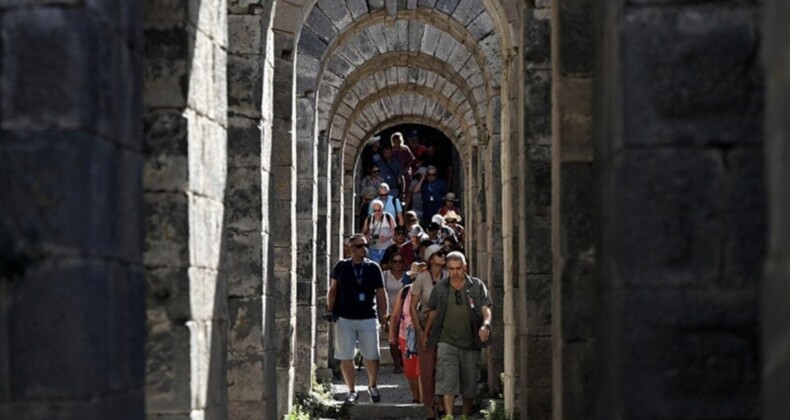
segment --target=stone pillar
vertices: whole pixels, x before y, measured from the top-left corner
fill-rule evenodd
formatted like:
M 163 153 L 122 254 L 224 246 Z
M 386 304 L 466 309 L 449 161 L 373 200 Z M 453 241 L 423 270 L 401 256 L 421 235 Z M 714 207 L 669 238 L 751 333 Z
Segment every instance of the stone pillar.
M 482 279 L 483 275 L 488 276 L 489 257 L 488 236 L 488 179 L 487 173 L 490 166 L 487 162 L 488 160 L 490 146 L 487 137 L 481 139 L 478 146 L 477 161 L 476 183 L 477 187 L 474 191 L 476 222 L 474 228 L 476 232 L 475 237 L 475 246 L 471 249 L 475 254 L 477 261 L 477 268 L 471 273 L 476 274 Z M 487 350 L 484 354 L 487 361 Z
M 523 213 L 523 223 L 519 225 L 520 255 L 518 294 L 516 305 L 520 310 L 518 340 L 522 355 L 519 366 L 518 403 L 520 415 L 528 419 L 551 419 L 552 390 L 551 275 L 551 194 L 552 190 L 551 169 L 551 96 L 550 8 L 544 1 L 524 10 L 524 44 L 522 77 L 524 110 L 520 117 L 524 127 L 520 153 L 521 159 L 520 209 Z
M 234 419 L 265 418 L 274 414 L 264 410 L 267 399 L 271 399 L 275 386 L 274 381 L 266 377 L 266 346 L 263 333 L 272 329 L 273 319 L 264 313 L 269 295 L 264 289 L 267 259 L 263 257 L 268 245 L 268 232 L 263 215 L 268 213 L 268 184 L 270 161 L 263 162 L 270 154 L 271 147 L 273 44 L 272 34 L 270 30 L 272 10 L 259 7 L 241 7 L 233 4 L 229 9 L 228 21 L 229 29 L 228 84 L 229 114 L 228 149 L 228 192 L 226 197 L 228 295 L 230 321 L 228 340 L 228 383 L 229 417 Z
M 355 195 L 354 188 L 355 183 L 353 171 L 346 171 L 344 173 L 344 202 L 343 211 L 346 217 L 347 217 L 345 226 L 346 226 L 345 234 L 348 235 L 361 231 L 362 227 L 359 223 L 357 215 L 359 213 L 358 200 Z
M 643 6 L 621 2 L 592 2 L 600 14 L 596 46 L 595 117 L 596 178 L 602 207 L 598 209 L 601 233 L 596 246 L 599 299 L 596 306 L 596 418 L 758 418 L 760 410 L 760 363 L 758 325 L 758 287 L 765 255 L 765 217 L 762 130 L 762 71 L 757 60 L 759 15 L 756 3 L 689 2 Z
M 295 125 L 294 65 L 293 58 L 294 36 L 283 32 L 275 32 L 274 41 L 275 61 L 275 71 L 273 79 L 273 118 L 272 135 L 269 226 L 273 268 L 272 303 L 275 320 L 275 329 L 272 335 L 264 338 L 275 341 L 277 418 L 281 418 L 290 411 L 294 394 L 294 372 L 296 333 L 297 281 L 297 230 L 296 193 L 297 187 Z
M 0 383 L 0 419 L 49 418 L 143 418 L 145 292 L 142 259 L 143 203 L 141 121 L 142 25 L 140 1 L 128 1 L 110 10 L 98 5 L 75 4 L 68 7 L 42 6 L 40 2 L 4 2 L 0 16 L 2 35 L 0 67 L 0 179 L 4 180 L 3 197 L 0 201 Z
M 463 224 L 466 230 L 464 237 L 466 242 L 464 245 L 467 251 L 467 256 L 470 273 L 480 273 L 477 252 L 478 252 L 477 239 L 479 234 L 476 228 L 479 220 L 480 208 L 477 195 L 480 190 L 480 182 L 478 176 L 478 168 L 479 160 L 477 155 L 479 152 L 479 146 L 470 146 L 470 151 L 468 157 L 467 173 L 465 174 L 466 184 L 464 187 L 464 209 L 466 209 L 464 216 Z
M 227 418 L 226 360 L 227 346 L 227 293 L 223 247 L 225 238 L 224 211 L 227 165 L 227 90 L 226 71 L 227 27 L 224 1 L 202 1 L 198 7 L 169 7 L 153 2 L 146 2 L 145 17 L 146 54 L 145 61 L 145 106 L 144 127 L 146 147 L 145 180 L 146 244 L 144 259 L 146 270 L 148 327 L 147 342 L 146 410 L 149 417 L 166 415 L 176 418 Z
M 315 361 L 318 378 L 328 380 L 332 377 L 327 370 L 328 366 L 329 348 L 331 344 L 328 340 L 329 324 L 320 319 L 326 306 L 326 296 L 328 291 L 330 270 L 332 269 L 330 251 L 332 239 L 331 231 L 333 227 L 330 219 L 332 215 L 332 196 L 331 187 L 332 175 L 330 171 L 331 146 L 326 135 L 322 132 L 318 139 L 317 159 L 318 167 L 317 185 L 318 189 L 317 212 L 318 211 L 316 245 L 316 277 L 315 300 L 316 314 Z
M 317 193 L 317 146 L 315 126 L 315 96 L 311 94 L 297 99 L 297 153 L 296 157 L 297 175 L 297 258 L 297 317 L 295 367 L 295 392 L 302 395 L 308 394 L 311 388 L 312 370 L 315 356 L 316 290 L 316 274 L 315 270 L 318 198 Z
M 342 152 L 339 145 L 339 141 L 331 140 L 329 145 L 330 155 L 330 171 L 331 180 L 330 184 L 331 190 L 331 240 L 330 238 L 331 252 L 329 266 L 330 273 L 336 263 L 343 258 L 343 236 L 348 234 L 345 229 L 345 220 L 344 218 L 349 210 L 345 208 L 344 201 L 345 193 L 344 193 Z M 328 330 L 327 339 L 328 343 L 327 356 L 329 367 L 339 366 L 334 358 L 333 337 L 334 329 L 327 325 Z M 327 274 L 327 287 L 328 289 L 329 274 Z M 322 298 L 326 300 L 326 292 Z
M 790 410 L 790 401 L 785 390 L 790 389 L 790 357 L 784 344 L 790 340 L 790 328 L 786 322 L 790 317 L 790 307 L 786 304 L 790 298 L 790 226 L 790 182 L 790 154 L 788 148 L 790 133 L 787 116 L 790 109 L 790 73 L 786 70 L 790 64 L 790 45 L 787 41 L 790 34 L 786 23 L 790 15 L 790 4 L 784 1 L 770 0 L 765 2 L 764 14 L 765 18 L 764 32 L 765 48 L 763 52 L 766 68 L 766 158 L 769 202 L 768 208 L 769 222 L 768 255 L 762 293 L 762 358 L 763 420 L 778 420 L 784 418 Z
M 498 133 L 492 135 L 486 158 L 486 185 L 491 186 L 486 189 L 487 221 L 487 242 L 485 247 L 488 251 L 487 274 L 487 285 L 493 302 L 492 333 L 492 344 L 487 348 L 488 358 L 488 383 L 491 390 L 498 393 L 501 389 L 500 384 L 500 376 L 504 368 L 504 329 L 503 316 L 504 273 L 502 219 L 502 196 L 503 192 L 502 183 L 501 158 L 502 148 L 501 137 Z M 501 115 L 498 111 L 492 111 L 493 115 Z
M 554 0 L 553 7 L 552 41 L 554 49 L 553 60 L 552 113 L 553 131 L 551 171 L 554 181 L 551 241 L 554 258 L 552 297 L 553 301 L 552 316 L 554 390 L 553 418 L 558 419 L 587 419 L 593 417 L 594 405 L 593 395 L 595 280 L 595 216 L 593 210 L 595 206 L 592 131 L 593 41 L 592 0 Z
M 502 99 L 502 110 L 501 114 L 503 138 L 502 152 L 500 157 L 502 178 L 500 211 L 502 219 L 502 302 L 501 309 L 497 315 L 502 317 L 502 344 L 503 360 L 502 379 L 505 415 L 513 418 L 516 393 L 515 387 L 518 369 L 516 355 L 520 353 L 517 344 L 518 312 L 514 304 L 516 277 L 518 270 L 518 250 L 519 206 L 520 198 L 517 194 L 519 189 L 520 163 L 522 158 L 519 154 L 521 145 L 518 120 L 516 116 L 518 112 L 517 93 L 518 74 L 517 55 L 505 50 L 506 55 L 502 59 L 504 67 L 503 80 L 506 92 Z

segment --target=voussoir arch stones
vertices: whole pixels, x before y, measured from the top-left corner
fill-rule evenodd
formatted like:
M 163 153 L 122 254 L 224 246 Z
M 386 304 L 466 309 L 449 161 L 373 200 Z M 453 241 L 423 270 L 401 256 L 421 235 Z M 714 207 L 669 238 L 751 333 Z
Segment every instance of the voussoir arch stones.
M 477 135 L 477 126 L 462 123 L 458 110 L 446 107 L 451 104 L 446 98 L 427 96 L 407 91 L 399 93 L 384 95 L 378 98 L 373 98 L 369 104 L 359 110 L 342 139 L 341 146 L 345 154 L 355 155 L 372 133 L 375 133 L 374 129 L 386 121 L 391 121 L 401 116 L 408 115 L 419 115 L 435 123 L 431 125 L 440 125 L 460 151 L 466 150 L 468 145 Z M 349 162 L 348 166 L 353 167 L 353 162 Z
M 463 139 L 458 137 L 458 133 L 443 120 L 432 115 L 428 116 L 421 114 L 401 114 L 379 122 L 366 132 L 363 137 L 367 139 L 383 130 L 403 124 L 416 124 L 431 127 L 440 131 L 455 145 L 461 144 Z M 351 147 L 346 147 L 343 151 L 343 166 L 346 173 L 352 173 L 355 164 L 361 156 L 361 148 Z M 469 149 L 457 149 L 463 158 L 467 158 Z M 467 165 L 466 159 L 462 159 L 462 164 Z M 337 139 L 332 141 L 338 142 Z
M 446 118 L 452 118 L 454 127 L 461 130 L 456 135 L 464 135 L 468 137 L 475 128 L 476 122 L 472 117 L 472 111 L 468 104 L 452 98 L 430 88 L 413 84 L 407 84 L 390 87 L 377 91 L 366 97 L 354 108 L 348 118 L 349 123 L 343 133 L 343 138 L 349 141 L 355 136 L 349 136 L 356 124 L 366 132 L 374 122 L 391 118 L 400 113 L 418 114 L 423 113 L 427 115 L 441 113 Z M 393 100 L 399 96 L 407 99 L 398 103 Z M 381 103 L 381 107 L 373 107 L 377 103 Z M 379 113 L 376 108 L 381 108 Z
M 332 120 L 344 103 L 348 106 L 354 108 L 353 100 L 349 101 L 349 92 L 358 89 L 358 83 L 363 82 L 370 90 L 374 87 L 366 80 L 373 76 L 376 82 L 376 89 L 385 87 L 386 73 L 376 76 L 377 74 L 395 66 L 409 69 L 409 78 L 413 80 L 413 71 L 417 72 L 417 81 L 422 83 L 422 77 L 426 79 L 425 83 L 429 85 L 436 81 L 430 74 L 440 75 L 450 84 L 457 87 L 474 111 L 475 119 L 480 120 L 481 116 L 486 115 L 486 99 L 485 92 L 482 82 L 476 86 L 469 86 L 469 81 L 463 78 L 450 67 L 448 63 L 439 60 L 432 56 L 423 54 L 411 55 L 405 52 L 394 52 L 378 56 L 355 70 L 337 89 L 336 99 L 331 101 L 326 96 L 320 97 L 318 107 L 319 127 L 331 127 Z
M 340 133 L 344 132 L 348 121 L 358 106 L 362 106 L 371 95 L 380 95 L 387 92 L 402 92 L 401 87 L 406 86 L 410 89 L 422 92 L 434 91 L 436 95 L 443 96 L 446 100 L 445 106 L 449 108 L 460 109 L 459 115 L 463 115 L 464 124 L 473 125 L 481 123 L 480 116 L 473 106 L 475 100 L 467 96 L 469 92 L 449 81 L 440 74 L 422 69 L 398 66 L 382 69 L 380 73 L 370 75 L 347 89 L 342 99 L 335 102 L 336 109 L 332 110 L 332 122 L 329 126 L 334 133 Z
M 419 7 L 414 10 L 399 11 L 395 17 L 390 16 L 383 10 L 373 11 L 360 20 L 347 27 L 336 29 L 335 34 L 326 34 L 328 43 L 323 46 L 319 43 L 311 42 L 313 34 L 322 41 L 320 31 L 328 25 L 316 23 L 321 20 L 309 18 L 302 33 L 304 40 L 300 38 L 300 46 L 309 47 L 308 54 L 322 62 L 317 78 L 321 79 L 324 72 L 329 71 L 338 76 L 342 76 L 342 69 L 332 63 L 333 58 L 340 54 L 351 66 L 358 65 L 378 54 L 394 51 L 424 52 L 438 57 L 444 61 L 465 62 L 471 58 L 476 62 L 478 70 L 487 84 L 493 87 L 498 86 L 501 75 L 501 52 L 495 32 L 488 17 L 482 25 L 475 25 L 471 22 L 460 22 L 442 11 L 425 7 Z M 321 8 L 315 8 L 311 14 L 322 16 Z

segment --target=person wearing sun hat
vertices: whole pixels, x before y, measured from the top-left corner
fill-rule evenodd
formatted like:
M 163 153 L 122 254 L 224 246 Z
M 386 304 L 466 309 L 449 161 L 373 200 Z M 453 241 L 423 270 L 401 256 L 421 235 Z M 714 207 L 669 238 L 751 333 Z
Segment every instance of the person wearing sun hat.
M 463 238 L 464 228 L 460 223 L 462 220 L 461 216 L 453 210 L 449 210 L 444 216 L 444 220 L 447 227 L 453 230 L 454 233 L 459 242 L 463 242 Z
M 450 211 L 454 211 L 460 219 L 462 213 L 460 208 L 458 206 L 459 199 L 457 198 L 456 194 L 452 192 L 449 192 L 443 197 L 444 205 L 439 209 L 438 214 L 444 216 Z
M 418 339 L 422 342 L 423 329 L 427 314 L 424 310 L 435 284 L 447 277 L 445 267 L 444 253 L 441 245 L 432 244 L 425 249 L 423 260 L 427 263 L 428 269 L 418 275 L 412 284 L 411 291 L 410 311 L 414 327 L 417 332 Z M 435 417 L 434 400 L 434 375 L 436 359 L 436 350 L 420 347 L 418 351 L 420 355 L 420 380 L 423 392 L 423 403 L 428 411 L 428 417 Z
M 399 253 L 404 259 L 407 265 L 411 264 L 415 261 L 421 259 L 418 254 L 421 237 L 423 234 L 423 229 L 418 225 L 409 230 L 408 239 L 399 249 Z
M 436 244 L 441 245 L 447 237 L 456 235 L 452 229 L 445 225 L 444 219 L 441 215 L 437 214 L 432 217 L 427 229 L 430 239 Z

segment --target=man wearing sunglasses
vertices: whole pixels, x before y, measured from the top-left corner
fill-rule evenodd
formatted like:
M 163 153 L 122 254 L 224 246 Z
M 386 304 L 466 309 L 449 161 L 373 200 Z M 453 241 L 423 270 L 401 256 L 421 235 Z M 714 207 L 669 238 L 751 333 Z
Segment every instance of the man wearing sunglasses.
M 376 384 L 379 364 L 379 326 L 386 326 L 388 306 L 382 271 L 378 264 L 367 258 L 367 240 L 363 234 L 355 234 L 350 241 L 351 258 L 342 260 L 332 269 L 330 285 L 327 296 L 326 319 L 336 320 L 334 344 L 335 358 L 341 362 L 341 370 L 349 392 L 345 401 L 349 404 L 355 404 L 358 398 L 355 388 L 354 359 L 357 341 L 363 357 L 368 376 L 368 391 L 373 402 L 380 402 L 380 394 Z
M 424 329 L 426 333 L 422 337 L 424 347 L 431 348 L 436 347 L 437 357 L 435 379 L 435 394 L 443 396 L 443 403 L 446 413 L 452 413 L 454 399 L 456 395 L 461 395 L 463 400 L 463 415 L 467 418 L 470 414 L 474 398 L 477 394 L 477 384 L 480 372 L 479 366 L 481 349 L 489 344 L 491 313 L 490 307 L 492 303 L 486 287 L 481 280 L 466 274 L 466 260 L 461 252 L 451 252 L 446 257 L 446 267 L 450 276 L 435 285 L 427 305 L 428 313 Z

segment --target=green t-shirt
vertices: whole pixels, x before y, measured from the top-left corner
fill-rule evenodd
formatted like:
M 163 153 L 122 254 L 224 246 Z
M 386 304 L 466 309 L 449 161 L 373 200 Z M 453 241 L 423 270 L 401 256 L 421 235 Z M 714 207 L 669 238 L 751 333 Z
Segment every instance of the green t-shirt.
M 465 297 L 463 290 L 455 290 L 451 285 L 447 300 L 446 313 L 444 319 L 444 324 L 439 338 L 439 342 L 443 342 L 460 348 L 469 349 L 474 348 L 474 341 L 472 335 L 470 324 L 469 311 L 466 304 L 463 300 Z

